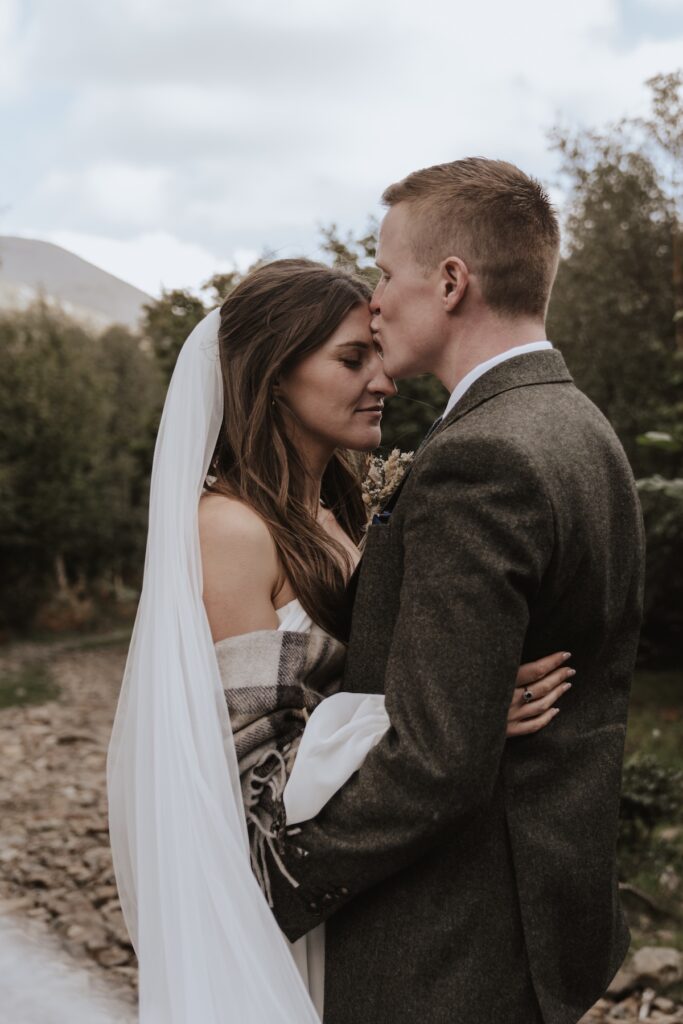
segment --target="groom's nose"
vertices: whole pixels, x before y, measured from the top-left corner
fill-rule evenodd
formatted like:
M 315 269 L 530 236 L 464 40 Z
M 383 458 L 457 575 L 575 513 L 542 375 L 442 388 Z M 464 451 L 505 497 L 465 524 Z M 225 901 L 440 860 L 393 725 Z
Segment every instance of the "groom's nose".
M 394 397 L 398 391 L 395 381 L 385 373 L 383 373 L 380 381 L 378 381 L 375 387 L 375 392 L 382 395 L 386 398 Z
M 374 395 L 378 396 L 391 397 L 397 393 L 397 387 L 393 379 L 385 373 L 381 360 L 377 360 L 379 364 L 376 368 L 373 377 L 368 386 L 368 390 Z
M 377 283 L 370 300 L 370 310 L 373 316 L 379 315 L 380 311 L 380 303 L 379 301 L 383 285 L 381 280 Z

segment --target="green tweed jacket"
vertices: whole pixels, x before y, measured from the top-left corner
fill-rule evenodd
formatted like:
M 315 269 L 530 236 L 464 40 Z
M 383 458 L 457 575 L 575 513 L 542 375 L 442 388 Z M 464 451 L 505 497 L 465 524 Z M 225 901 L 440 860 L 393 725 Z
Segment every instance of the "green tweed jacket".
M 619 442 L 605 418 L 575 386 L 559 351 L 549 350 L 510 358 L 478 379 L 421 449 L 387 523 L 370 527 L 358 583 L 344 684 L 347 690 L 385 693 L 391 728 L 356 773 L 313 822 L 282 831 L 281 854 L 300 887 L 294 890 L 275 869 L 275 915 L 292 940 L 327 918 L 325 1023 L 338 1024 L 574 1024 L 603 993 L 627 952 L 629 937 L 618 899 L 615 851 L 627 707 L 641 619 L 644 546 L 641 515 L 632 473 Z M 506 718 L 519 664 L 559 650 L 570 651 L 577 674 L 555 720 L 539 734 L 506 740 Z

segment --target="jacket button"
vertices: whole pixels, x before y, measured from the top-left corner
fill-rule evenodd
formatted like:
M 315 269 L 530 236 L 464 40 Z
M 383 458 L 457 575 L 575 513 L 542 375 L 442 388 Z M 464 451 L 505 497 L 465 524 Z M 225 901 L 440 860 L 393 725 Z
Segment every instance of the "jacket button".
M 311 901 L 309 904 L 309 908 L 313 911 L 317 911 L 318 909 L 318 905 L 315 901 Z

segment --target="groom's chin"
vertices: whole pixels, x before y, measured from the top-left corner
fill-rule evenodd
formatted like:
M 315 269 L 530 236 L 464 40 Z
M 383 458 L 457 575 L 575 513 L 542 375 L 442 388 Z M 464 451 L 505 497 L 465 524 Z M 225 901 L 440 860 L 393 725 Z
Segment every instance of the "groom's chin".
M 393 359 L 385 353 L 383 360 L 383 369 L 386 374 L 394 380 L 404 380 L 415 376 L 424 371 L 417 370 L 409 363 L 404 360 L 397 359 Z

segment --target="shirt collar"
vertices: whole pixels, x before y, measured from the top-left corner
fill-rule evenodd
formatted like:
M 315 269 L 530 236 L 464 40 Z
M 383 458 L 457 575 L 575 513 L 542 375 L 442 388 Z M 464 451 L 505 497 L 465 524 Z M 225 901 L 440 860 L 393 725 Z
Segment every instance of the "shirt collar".
M 554 348 L 548 340 L 542 340 L 513 347 L 477 365 L 458 383 L 451 394 L 443 414 L 444 419 L 476 380 L 495 366 L 511 358 L 532 352 L 545 350 Z

